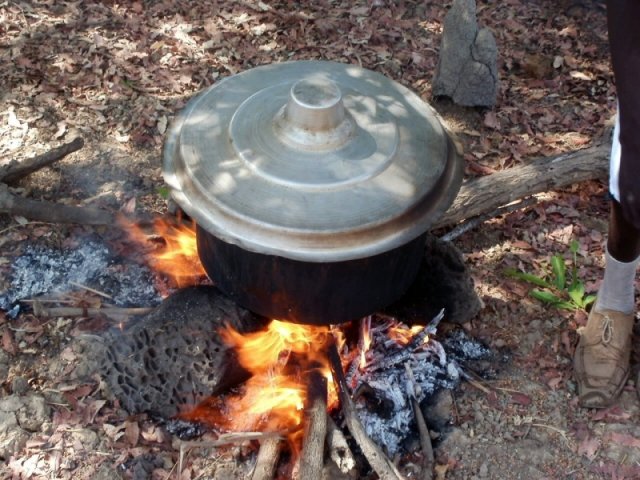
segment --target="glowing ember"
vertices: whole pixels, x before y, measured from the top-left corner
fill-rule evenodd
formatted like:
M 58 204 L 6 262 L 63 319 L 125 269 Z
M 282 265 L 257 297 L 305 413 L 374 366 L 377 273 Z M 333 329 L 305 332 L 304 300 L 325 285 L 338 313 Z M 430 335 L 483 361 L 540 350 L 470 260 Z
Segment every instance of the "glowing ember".
M 206 275 L 198 257 L 195 229 L 195 225 L 188 226 L 181 223 L 174 223 L 161 219 L 155 219 L 150 233 L 145 232 L 140 225 L 124 221 L 120 222 L 122 227 L 128 234 L 131 240 L 143 247 L 147 261 L 152 267 L 173 279 L 178 287 L 186 287 L 200 283 L 201 279 Z

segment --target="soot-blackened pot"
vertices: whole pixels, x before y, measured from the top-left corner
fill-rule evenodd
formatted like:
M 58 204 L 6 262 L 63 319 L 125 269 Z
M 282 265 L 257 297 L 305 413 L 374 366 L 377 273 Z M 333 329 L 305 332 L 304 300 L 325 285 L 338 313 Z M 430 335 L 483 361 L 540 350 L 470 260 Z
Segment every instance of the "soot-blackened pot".
M 165 145 L 163 172 L 175 200 L 197 223 L 198 252 L 205 269 L 217 286 L 245 307 L 268 317 L 310 324 L 336 324 L 367 315 L 399 298 L 413 281 L 422 257 L 425 232 L 453 201 L 462 180 L 462 157 L 434 111 L 413 92 L 381 75 L 352 65 L 306 60 L 259 67 L 225 79 L 191 100 L 171 125 Z

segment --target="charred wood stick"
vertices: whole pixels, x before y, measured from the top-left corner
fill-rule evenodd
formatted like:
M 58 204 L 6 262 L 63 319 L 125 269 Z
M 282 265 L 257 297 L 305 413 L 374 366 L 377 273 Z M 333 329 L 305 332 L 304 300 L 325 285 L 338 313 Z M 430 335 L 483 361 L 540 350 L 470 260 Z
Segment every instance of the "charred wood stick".
M 70 154 L 80 149 L 84 146 L 84 141 L 80 136 L 71 141 L 43 154 L 37 156 L 23 161 L 13 161 L 6 165 L 0 166 L 0 182 L 7 183 L 12 183 L 40 169 L 50 165 Z
M 282 447 L 282 443 L 279 437 L 274 437 L 266 439 L 260 443 L 260 447 L 255 466 L 251 479 L 252 480 L 272 480 L 274 477 L 275 471 Z
M 344 434 L 340 428 L 336 425 L 331 416 L 327 416 L 327 429 L 326 444 L 330 457 L 341 472 L 346 475 L 352 475 L 355 471 L 356 464 L 355 459 Z
M 610 143 L 600 145 L 552 157 L 539 158 L 524 165 L 511 168 L 465 182 L 452 205 L 444 215 L 432 228 L 434 229 L 456 224 L 462 220 L 480 215 L 517 200 L 534 194 L 557 189 L 583 181 L 597 179 L 607 179 Z
M 404 478 L 393 463 L 375 443 L 367 435 L 355 409 L 355 406 L 350 398 L 345 376 L 338 351 L 335 342 L 330 342 L 328 349 L 328 354 L 330 366 L 338 391 L 342 411 L 348 428 L 351 434 L 359 446 L 368 462 L 381 480 L 403 480 Z
M 94 208 L 63 205 L 51 202 L 34 200 L 17 196 L 11 193 L 6 185 L 0 183 L 0 213 L 4 213 L 21 216 L 33 220 L 54 223 L 74 223 L 88 225 L 112 225 L 114 222 L 114 215 L 108 211 Z
M 432 335 L 436 333 L 439 324 L 444 317 L 444 308 L 427 325 L 414 335 L 410 342 L 393 354 L 374 364 L 369 366 L 369 371 L 371 372 L 392 367 L 393 366 L 406 361 L 410 359 L 413 354 L 413 352 L 423 344 L 428 335 Z
M 35 316 L 40 317 L 90 317 L 102 314 L 110 318 L 119 319 L 137 315 L 144 315 L 149 313 L 155 309 L 151 307 L 129 308 L 110 307 L 98 308 L 62 307 L 45 308 L 41 303 L 35 301 L 33 304 L 33 311 Z
M 303 445 L 301 454 L 299 476 L 300 480 L 321 478 L 324 461 L 324 447 L 327 429 L 327 381 L 318 368 L 314 368 L 309 374 L 307 403 L 305 411 Z
M 435 458 L 430 433 L 420 406 L 417 396 L 418 394 L 414 375 L 409 363 L 405 363 L 405 367 L 408 379 L 407 386 L 408 393 L 419 435 L 421 448 L 423 455 L 422 480 L 432 480 L 434 476 Z

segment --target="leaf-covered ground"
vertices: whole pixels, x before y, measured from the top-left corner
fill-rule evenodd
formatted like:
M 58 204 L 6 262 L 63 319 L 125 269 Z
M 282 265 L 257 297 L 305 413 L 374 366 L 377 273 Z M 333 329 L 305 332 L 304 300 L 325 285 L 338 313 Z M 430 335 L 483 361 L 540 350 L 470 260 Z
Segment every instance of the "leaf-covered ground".
M 211 1 L 161 0 L 144 2 L 0 1 L 0 155 L 2 161 L 25 158 L 47 150 L 79 132 L 88 145 L 53 167 L 33 174 L 13 189 L 16 193 L 60 202 L 163 213 L 166 207 L 161 196 L 160 152 L 168 122 L 193 94 L 226 76 L 269 62 L 303 59 L 323 59 L 358 64 L 384 74 L 413 89 L 434 105 L 463 142 L 467 176 L 485 175 L 545 156 L 582 148 L 600 140 L 616 107 L 607 47 L 605 11 L 600 1 L 478 1 L 479 23 L 492 28 L 499 47 L 500 93 L 494 110 L 458 108 L 445 100 L 431 100 L 431 81 L 436 65 L 443 19 L 450 2 L 398 1 Z M 490 221 L 455 241 L 464 253 L 486 306 L 467 327 L 506 358 L 497 378 L 487 381 L 491 394 L 469 385 L 454 393 L 454 415 L 451 431 L 437 446 L 441 478 L 548 478 L 552 479 L 633 478 L 640 476 L 640 412 L 631 380 L 618 406 L 600 412 L 578 409 L 570 368 L 577 327 L 585 322 L 585 315 L 546 308 L 527 297 L 528 287 L 502 273 L 510 266 L 540 275 L 554 252 L 568 256 L 571 238 L 579 242 L 580 273 L 590 293 L 597 290 L 607 215 L 604 185 L 592 182 L 540 195 L 536 206 Z M 27 444 L 0 467 L 3 476 L 18 478 L 161 478 L 177 475 L 178 452 L 168 434 L 143 417 L 131 417 L 103 398 L 99 385 L 67 383 L 64 376 L 73 370 L 78 355 L 68 348 L 70 338 L 95 326 L 90 322 L 70 319 L 47 320 L 24 314 L 16 321 L 0 316 L 0 383 L 0 417 L 14 416 L 26 436 Z M 32 223 L 4 216 L 0 220 L 0 267 L 5 273 L 13 255 L 29 242 L 65 243 L 77 233 L 77 228 Z M 240 450 L 219 452 L 193 450 L 185 460 L 181 478 L 223 478 L 217 469 L 228 457 L 244 453 Z

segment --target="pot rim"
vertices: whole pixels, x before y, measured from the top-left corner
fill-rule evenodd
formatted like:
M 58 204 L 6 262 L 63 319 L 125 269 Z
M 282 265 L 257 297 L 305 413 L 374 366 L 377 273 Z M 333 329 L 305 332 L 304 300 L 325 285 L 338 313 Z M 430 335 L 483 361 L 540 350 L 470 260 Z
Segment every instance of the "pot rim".
M 443 214 L 453 201 L 461 185 L 463 174 L 462 156 L 456 143 L 434 110 L 407 88 L 377 73 L 357 67 L 330 62 L 300 61 L 259 67 L 226 79 L 214 85 L 191 100 L 175 118 L 168 131 L 163 153 L 163 175 L 174 199 L 182 209 L 207 231 L 224 241 L 253 252 L 318 263 L 344 261 L 369 257 L 401 246 L 421 235 Z M 255 75 L 280 69 L 290 71 L 300 66 L 305 72 L 315 68 L 330 72 L 347 70 L 368 79 L 373 78 L 412 108 L 419 101 L 420 117 L 441 140 L 435 141 L 439 148 L 429 150 L 427 134 L 423 134 L 418 143 L 407 150 L 413 155 L 422 154 L 422 158 L 413 159 L 412 162 L 423 162 L 431 183 L 428 189 L 418 183 L 411 187 L 419 193 L 412 203 L 395 207 L 395 211 L 385 217 L 375 217 L 379 210 L 366 211 L 366 204 L 357 222 L 330 225 L 321 229 L 313 228 L 308 225 L 282 224 L 251 215 L 252 206 L 246 210 L 233 208 L 219 199 L 206 182 L 208 171 L 203 173 L 189 165 L 190 158 L 185 160 L 184 155 L 194 147 L 183 137 L 184 130 L 192 127 L 194 112 L 201 113 L 202 105 L 220 85 L 225 84 L 228 90 L 235 77 Z M 296 198 L 302 203 L 320 190 L 328 200 L 332 193 L 331 188 L 304 186 Z M 360 208 L 361 205 L 332 205 L 340 216 L 340 209 Z M 338 187 L 346 191 L 350 189 L 358 193 L 359 184 Z M 240 198 L 241 203 L 260 202 L 260 198 Z M 375 182 L 382 183 L 378 171 L 370 175 Z M 284 194 L 293 186 L 278 184 Z M 420 151 L 419 143 L 424 141 L 424 150 Z M 209 153 L 201 147 L 203 157 Z M 429 154 L 442 158 L 430 159 Z

